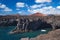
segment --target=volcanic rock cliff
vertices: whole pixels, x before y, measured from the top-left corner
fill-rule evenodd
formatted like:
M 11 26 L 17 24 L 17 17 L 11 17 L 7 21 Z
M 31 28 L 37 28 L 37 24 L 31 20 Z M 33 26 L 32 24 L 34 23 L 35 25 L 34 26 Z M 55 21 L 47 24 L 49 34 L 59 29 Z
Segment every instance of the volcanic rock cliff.
M 41 29 L 48 28 L 56 29 L 60 28 L 60 16 L 45 16 L 44 14 L 38 13 L 34 13 L 36 14 L 33 14 L 29 16 L 25 16 L 17 15 L 13 15 L 1 16 L 0 19 L 0 26 L 8 26 L 6 25 L 10 26 L 15 25 L 17 27 L 12 31 L 15 32 L 13 31 L 22 32 L 33 31 Z

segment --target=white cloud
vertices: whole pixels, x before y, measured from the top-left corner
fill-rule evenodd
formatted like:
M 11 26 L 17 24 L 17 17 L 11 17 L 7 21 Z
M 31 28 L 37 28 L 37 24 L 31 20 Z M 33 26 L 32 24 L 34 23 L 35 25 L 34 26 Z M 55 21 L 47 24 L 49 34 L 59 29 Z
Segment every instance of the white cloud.
M 1 11 L 5 11 L 6 12 L 11 11 L 13 10 L 9 8 L 5 5 L 1 3 L 0 4 Z
M 20 10 L 18 7 L 16 10 Z
M 49 7 L 44 7 L 41 9 L 50 9 L 54 7 L 51 6 L 47 6 Z
M 53 0 L 35 0 L 36 3 L 42 3 L 47 2 L 51 2 Z
M 31 9 L 28 9 L 28 11 L 34 13 L 38 12 L 42 12 L 48 10 L 49 10 L 53 7 L 51 6 L 47 7 L 46 7 L 34 9 L 29 10 Z
M 58 9 L 60 9 L 60 6 L 57 6 Z
M 39 8 L 43 6 L 47 6 L 44 4 L 40 4 L 38 5 L 36 4 L 29 7 L 34 8 Z
M 47 7 L 46 7 L 35 9 L 30 9 L 32 10 L 28 9 L 28 10 L 30 13 L 34 13 L 39 12 L 45 14 L 60 14 L 60 10 L 57 9 L 51 6 Z
M 18 14 L 23 15 L 24 15 L 26 14 L 22 11 L 18 11 Z
M 1 4 L 0 3 L 0 8 L 5 8 L 6 6 L 7 5 Z
M 39 5 L 35 5 L 31 6 L 31 8 L 36 8 L 41 6 Z
M 3 10 L 7 12 L 9 11 L 11 11 L 13 10 L 7 7 Z
M 20 2 L 17 2 L 16 5 L 16 7 L 24 7 L 24 3 Z
M 40 9 L 32 10 L 28 9 L 29 12 L 33 13 L 40 12 Z
M 18 13 L 22 13 L 20 10 Z

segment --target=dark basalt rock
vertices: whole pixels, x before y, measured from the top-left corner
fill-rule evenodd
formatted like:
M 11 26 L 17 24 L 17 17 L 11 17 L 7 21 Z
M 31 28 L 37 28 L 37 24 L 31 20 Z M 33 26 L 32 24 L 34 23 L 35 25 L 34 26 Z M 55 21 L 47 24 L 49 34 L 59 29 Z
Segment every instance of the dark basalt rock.
M 22 31 L 24 32 L 29 31 L 33 31 L 41 29 L 48 28 L 56 29 L 60 28 L 60 16 L 41 16 L 43 17 L 39 16 L 31 16 L 33 17 L 29 16 L 15 16 L 11 15 L 13 16 L 2 16 L 0 19 L 0 26 L 16 26 L 15 32 L 17 29 L 19 32 Z M 19 19 L 19 21 L 16 20 Z
M 30 30 L 32 30 L 33 31 L 42 29 L 47 28 L 52 28 L 52 25 L 51 25 L 46 22 L 39 19 L 40 20 L 30 22 L 28 25 L 27 29 Z
M 0 24 L 0 26 L 16 26 L 17 25 L 17 21 L 1 21 Z

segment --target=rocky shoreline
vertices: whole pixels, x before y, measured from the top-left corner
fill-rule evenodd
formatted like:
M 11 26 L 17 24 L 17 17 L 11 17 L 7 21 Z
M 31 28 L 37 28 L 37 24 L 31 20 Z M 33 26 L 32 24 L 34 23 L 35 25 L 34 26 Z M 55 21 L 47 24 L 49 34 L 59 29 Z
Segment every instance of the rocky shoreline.
M 45 34 L 37 36 L 37 40 L 60 40 L 60 29 L 55 30 L 50 32 L 47 33 L 49 34 Z
M 0 26 L 15 26 L 17 27 L 13 29 L 12 32 L 9 33 L 13 33 L 16 32 L 14 33 L 19 32 L 25 32 L 34 31 L 46 28 L 51 28 L 52 30 L 59 29 L 60 27 L 60 16 L 38 16 L 37 17 L 35 13 L 34 15 L 36 16 L 28 16 L 15 15 L 11 15 L 1 16 L 0 19 Z M 38 12 L 37 15 L 40 15 L 39 14 Z
M 60 40 L 60 29 L 58 29 L 48 32 L 48 34 L 43 34 L 36 36 L 38 37 L 32 38 L 22 38 L 19 40 Z
M 27 22 L 25 21 L 30 19 L 23 19 L 19 20 L 17 25 L 16 28 L 13 28 L 15 29 L 10 32 L 11 34 L 14 33 L 18 33 L 16 32 L 20 33 L 23 32 L 27 32 L 34 31 L 46 28 L 51 28 L 52 30 L 52 26 L 48 23 L 39 19 L 37 20 L 29 21 Z M 22 20 L 22 21 L 21 22 L 21 20 Z

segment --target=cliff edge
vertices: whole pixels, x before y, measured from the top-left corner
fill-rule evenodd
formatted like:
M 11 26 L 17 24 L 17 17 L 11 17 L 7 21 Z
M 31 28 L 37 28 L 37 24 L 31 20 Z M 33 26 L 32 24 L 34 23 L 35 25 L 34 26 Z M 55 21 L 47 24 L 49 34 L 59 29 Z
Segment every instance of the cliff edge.
M 38 40 L 60 40 L 60 29 L 59 29 L 52 31 L 47 34 L 40 35 L 35 38 Z

